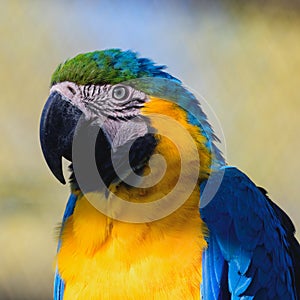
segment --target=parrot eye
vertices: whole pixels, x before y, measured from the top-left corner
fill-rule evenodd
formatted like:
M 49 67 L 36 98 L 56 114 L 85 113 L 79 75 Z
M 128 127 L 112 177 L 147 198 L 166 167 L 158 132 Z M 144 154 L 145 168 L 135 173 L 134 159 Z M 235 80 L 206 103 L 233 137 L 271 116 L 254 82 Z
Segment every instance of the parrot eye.
M 112 94 L 114 98 L 118 100 L 122 100 L 127 99 L 127 98 L 129 94 L 129 92 L 127 88 L 123 86 L 118 86 L 114 88 Z

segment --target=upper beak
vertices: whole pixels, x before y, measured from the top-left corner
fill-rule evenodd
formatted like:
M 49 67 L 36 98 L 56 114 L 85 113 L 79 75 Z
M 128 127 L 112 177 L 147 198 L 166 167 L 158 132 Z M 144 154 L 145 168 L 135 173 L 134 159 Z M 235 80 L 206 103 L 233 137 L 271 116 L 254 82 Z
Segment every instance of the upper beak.
M 82 114 L 81 110 L 80 110 L 71 103 L 67 101 L 55 90 L 49 97 L 43 109 L 40 124 L 40 141 L 43 154 L 50 169 L 54 175 L 62 184 L 66 183 L 63 175 L 62 166 L 62 156 L 68 160 L 71 161 L 72 157 L 72 146 L 73 138 L 76 126 Z

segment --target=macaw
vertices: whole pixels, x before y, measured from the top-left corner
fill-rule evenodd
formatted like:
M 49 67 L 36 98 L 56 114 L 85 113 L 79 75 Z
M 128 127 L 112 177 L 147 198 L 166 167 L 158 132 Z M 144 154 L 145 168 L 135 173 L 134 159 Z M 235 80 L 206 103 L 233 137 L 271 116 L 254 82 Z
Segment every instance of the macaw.
M 117 49 L 110 49 L 80 54 L 60 64 L 52 75 L 50 94 L 42 112 L 40 127 L 41 148 L 50 170 L 61 183 L 66 184 L 62 169 L 62 157 L 70 161 L 70 180 L 71 192 L 63 217 L 58 242 L 54 288 L 54 300 L 95 299 L 237 299 L 300 299 L 300 245 L 294 236 L 295 230 L 290 218 L 268 197 L 266 190 L 257 186 L 240 170 L 227 164 L 216 144 L 217 139 L 196 97 L 176 78 L 166 72 L 164 66 L 158 66 L 151 59 L 141 58 L 136 52 Z M 161 179 L 153 185 L 143 186 L 143 178 L 160 171 L 164 167 L 164 173 Z M 175 120 L 176 124 L 168 126 L 160 123 L 154 114 Z M 194 142 L 195 148 L 187 146 L 181 126 Z M 186 191 L 192 179 L 191 173 L 197 175 L 190 193 L 186 196 Z M 170 194 L 168 205 L 161 204 L 160 199 Z M 172 195 L 178 181 L 184 182 L 182 186 Z M 153 159 L 158 155 L 163 156 L 164 162 Z M 188 167 L 184 169 L 181 164 L 183 159 Z M 172 142 L 168 134 L 172 135 L 176 142 Z M 96 171 L 96 176 L 89 176 Z

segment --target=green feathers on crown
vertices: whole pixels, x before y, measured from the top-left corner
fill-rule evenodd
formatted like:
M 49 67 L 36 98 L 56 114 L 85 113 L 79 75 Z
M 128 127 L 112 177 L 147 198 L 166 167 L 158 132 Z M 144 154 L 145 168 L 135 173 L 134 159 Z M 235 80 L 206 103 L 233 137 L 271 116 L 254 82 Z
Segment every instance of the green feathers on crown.
M 116 84 L 133 79 L 147 77 L 159 77 L 174 80 L 175 78 L 162 70 L 166 67 L 164 66 L 157 66 L 150 60 L 146 58 L 138 58 L 136 53 L 129 50 L 127 51 L 122 51 L 119 49 L 107 49 L 109 50 L 97 51 L 77 55 L 73 58 L 68 60 L 64 63 L 59 65 L 52 76 L 51 81 L 51 85 L 65 81 L 70 81 L 81 85 L 92 84 Z
M 94 84 L 98 85 L 109 84 L 115 84 L 125 82 L 138 89 L 150 95 L 173 101 L 188 111 L 189 120 L 192 124 L 197 125 L 210 142 L 216 139 L 212 129 L 207 120 L 195 96 L 184 87 L 180 80 L 163 71 L 165 66 L 156 65 L 152 60 L 145 58 L 139 58 L 136 52 L 129 51 L 123 51 L 119 49 L 107 49 L 109 50 L 96 51 L 77 55 L 58 66 L 51 78 L 51 85 L 61 82 L 68 81 L 81 85 L 85 85 Z M 219 161 L 224 161 L 221 153 L 217 147 L 213 143 L 209 146 L 214 149 L 215 155 Z

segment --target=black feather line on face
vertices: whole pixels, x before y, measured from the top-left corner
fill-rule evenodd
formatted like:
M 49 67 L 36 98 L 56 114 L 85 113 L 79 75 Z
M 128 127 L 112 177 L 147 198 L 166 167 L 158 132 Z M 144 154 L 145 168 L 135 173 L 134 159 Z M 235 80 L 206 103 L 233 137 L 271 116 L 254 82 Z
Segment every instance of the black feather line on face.
M 114 165 L 121 168 L 124 160 L 128 160 L 128 152 L 129 154 L 129 164 L 132 170 L 126 170 L 122 169 L 122 172 L 127 172 L 129 177 L 133 173 L 141 176 L 146 166 L 158 143 L 158 142 L 153 133 L 147 133 L 147 134 L 136 139 L 132 145 L 131 141 L 118 148 L 114 155 Z M 111 146 L 105 135 L 100 129 L 100 131 L 96 139 L 95 152 L 95 158 L 98 172 L 107 188 L 114 182 L 121 182 L 121 180 L 116 173 L 112 162 L 111 151 Z M 73 166 L 72 163 L 69 167 L 71 173 L 70 180 L 71 186 L 73 190 L 81 190 L 77 182 L 75 174 L 73 170 Z M 95 183 L 84 190 L 86 192 L 99 190 L 100 184 L 95 187 Z

